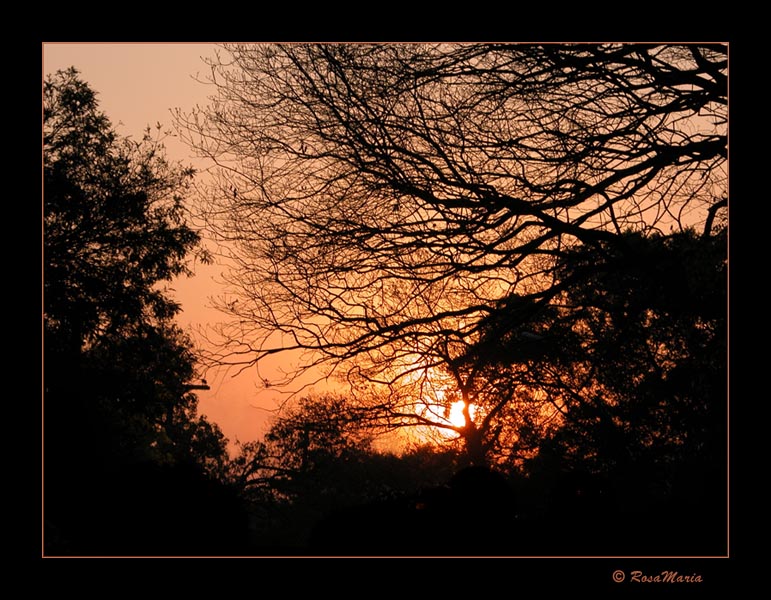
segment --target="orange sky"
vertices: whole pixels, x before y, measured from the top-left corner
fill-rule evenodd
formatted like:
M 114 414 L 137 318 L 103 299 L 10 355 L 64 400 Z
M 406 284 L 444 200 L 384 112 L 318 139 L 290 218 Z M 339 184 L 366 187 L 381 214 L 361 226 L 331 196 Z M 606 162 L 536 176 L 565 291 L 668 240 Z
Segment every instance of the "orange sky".
M 214 46 L 207 44 L 151 44 L 147 43 L 83 44 L 43 44 L 43 73 L 47 74 L 73 66 L 79 70 L 83 79 L 97 92 L 100 107 L 109 117 L 120 134 L 140 138 L 146 126 L 158 123 L 171 130 L 171 109 L 178 108 L 186 111 L 198 104 L 205 104 L 209 88 L 193 79 L 197 75 L 206 76 L 208 69 L 201 57 L 213 56 Z M 266 410 L 275 408 L 275 393 L 257 390 L 253 373 L 249 371 L 236 378 L 222 372 L 205 374 L 211 390 L 199 392 L 199 411 L 218 424 L 230 440 L 248 441 L 261 436 L 270 413 Z M 192 330 L 220 321 L 223 315 L 210 307 L 210 298 L 220 293 L 216 283 L 222 270 L 218 265 L 204 266 L 194 265 L 196 277 L 173 281 L 174 296 L 182 305 L 183 311 L 178 320 L 183 328 Z M 184 144 L 175 138 L 168 138 L 165 143 L 170 159 L 201 167 Z

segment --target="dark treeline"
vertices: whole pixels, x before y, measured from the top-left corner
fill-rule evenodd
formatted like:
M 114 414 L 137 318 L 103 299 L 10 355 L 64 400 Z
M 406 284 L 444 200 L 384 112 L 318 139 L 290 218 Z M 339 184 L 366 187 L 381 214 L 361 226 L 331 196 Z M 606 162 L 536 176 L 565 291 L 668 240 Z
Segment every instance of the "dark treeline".
M 165 161 L 160 141 L 149 134 L 139 141 L 117 137 L 107 117 L 98 110 L 96 95 L 73 69 L 46 78 L 44 93 L 44 551 L 49 554 L 110 555 L 220 552 L 237 544 L 246 520 L 236 493 L 219 482 L 227 461 L 224 437 L 216 426 L 196 413 L 197 400 L 188 387 L 196 376 L 192 342 L 173 322 L 179 307 L 162 292 L 162 283 L 186 271 L 186 256 L 198 247 L 199 235 L 184 224 L 182 196 L 193 173 Z
M 232 458 L 220 429 L 199 415 L 191 386 L 200 376 L 192 341 L 173 323 L 179 307 L 163 293 L 163 283 L 186 272 L 189 259 L 208 260 L 197 233 L 186 224 L 184 202 L 193 172 L 165 160 L 161 140 L 149 132 L 140 142 L 118 137 L 98 107 L 95 92 L 72 70 L 47 77 L 44 90 L 44 554 L 51 555 L 502 555 L 506 556 L 723 555 L 727 550 L 726 197 L 714 197 L 697 228 L 678 218 L 666 234 L 662 223 L 644 228 L 634 195 L 644 188 L 646 203 L 673 193 L 660 214 L 677 212 L 676 190 L 693 190 L 692 203 L 706 177 L 719 189 L 725 140 L 718 134 L 685 140 L 674 132 L 690 111 L 723 110 L 723 61 L 721 47 L 657 49 L 609 47 L 522 49 L 464 46 L 435 49 L 337 47 L 234 50 L 246 71 L 279 63 L 290 75 L 264 93 L 284 94 L 265 123 L 263 148 L 289 153 L 290 160 L 260 186 L 242 189 L 248 172 L 221 181 L 247 257 L 280 257 L 282 261 L 243 262 L 244 299 L 237 308 L 264 328 L 293 333 L 301 346 L 349 369 L 346 393 L 299 397 L 278 414 L 263 439 L 241 444 Z M 531 212 L 469 173 L 475 165 L 500 184 L 499 166 L 527 154 L 531 135 L 554 144 L 536 163 L 539 178 L 559 171 L 553 190 L 529 180 Z M 511 92 L 514 74 L 522 80 L 524 102 L 543 102 L 539 132 L 492 143 L 490 135 L 514 135 L 494 117 L 477 131 L 464 111 L 497 110 L 494 100 Z M 418 347 L 431 374 L 414 380 L 422 393 L 437 376 L 452 383 L 442 403 L 465 402 L 463 426 L 404 409 L 417 401 L 400 374 Z M 640 101 L 615 131 L 591 109 L 593 127 L 555 125 L 566 91 L 592 94 L 582 74 L 604 81 L 597 105 L 625 111 L 621 97 Z M 610 219 L 596 226 L 552 208 L 580 197 L 570 210 L 582 210 L 591 197 L 580 177 L 594 177 Z M 393 453 L 378 449 L 382 434 L 417 426 L 445 428 L 438 442 L 416 443 Z M 320 189 L 293 198 L 292 178 L 321 164 L 341 169 L 330 182 L 304 180 Z M 274 116 L 283 135 L 304 118 L 290 102 L 303 97 L 312 116 L 294 147 L 269 129 Z M 238 137 L 251 131 L 246 112 L 215 113 L 233 127 L 232 152 L 255 150 Z M 278 229 L 259 232 L 241 218 L 253 209 L 274 220 Z M 401 85 L 406 104 L 397 107 L 378 86 Z M 575 177 L 564 174 L 555 154 L 568 147 Z M 286 198 L 283 208 L 268 192 L 272 181 Z M 337 194 L 352 205 L 319 206 Z M 318 331 L 314 319 L 322 316 L 335 325 Z M 487 140 L 476 154 L 467 148 L 476 138 Z M 224 79 L 226 91 L 250 79 Z M 546 233 L 514 239 L 529 228 Z M 413 152 L 411 133 L 426 149 Z M 361 132 L 350 123 L 361 110 Z M 389 81 L 370 85 L 372 72 Z M 664 192 L 645 187 L 660 179 Z M 295 312 L 288 299 L 308 304 Z M 432 143 L 445 135 L 455 146 Z M 629 203 L 639 213 L 618 214 Z M 385 222 L 383 201 L 394 207 Z M 668 153 L 662 141 L 683 147 Z

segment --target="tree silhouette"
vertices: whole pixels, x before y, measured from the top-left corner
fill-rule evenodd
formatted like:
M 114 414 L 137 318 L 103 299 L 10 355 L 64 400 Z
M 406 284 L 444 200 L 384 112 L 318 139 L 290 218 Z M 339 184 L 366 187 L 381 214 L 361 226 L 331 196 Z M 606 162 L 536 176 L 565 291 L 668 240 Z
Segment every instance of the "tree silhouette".
M 579 282 L 580 270 L 563 277 L 563 257 L 579 248 L 613 251 L 629 246 L 628 231 L 644 237 L 696 227 L 707 231 L 724 218 L 727 201 L 727 47 L 717 44 L 451 44 L 297 45 L 225 45 L 221 56 L 212 62 L 213 104 L 176 120 L 182 136 L 219 167 L 203 206 L 211 229 L 232 249 L 231 291 L 236 301 L 222 303 L 234 323 L 221 331 L 226 349 L 220 359 L 246 368 L 282 351 L 303 352 L 299 370 L 323 366 L 354 384 L 357 394 L 386 427 L 430 425 L 464 437 L 472 462 L 485 463 L 493 430 L 510 447 L 511 423 L 543 427 L 540 398 L 523 397 L 509 379 L 483 378 L 491 370 L 470 360 L 490 324 L 505 318 L 511 331 L 538 340 L 528 323 L 553 310 L 564 292 Z M 442 415 L 452 400 L 464 401 L 465 425 L 450 424 Z
M 581 373 L 582 385 L 570 384 L 572 403 L 565 394 L 565 425 L 543 442 L 536 469 L 571 471 L 583 470 L 606 487 L 604 501 L 627 520 L 666 523 L 681 534 L 648 541 L 652 547 L 664 545 L 690 553 L 707 550 L 719 554 L 726 551 L 727 479 L 727 275 L 726 230 L 722 227 L 711 236 L 689 232 L 669 236 L 629 237 L 633 252 L 573 256 L 569 269 L 589 269 L 596 274 L 572 292 L 573 317 L 565 315 L 562 326 L 579 321 L 588 331 L 578 357 L 575 349 L 564 352 L 579 359 L 562 373 Z
M 202 524 L 194 536 L 195 522 L 181 504 L 187 488 L 191 494 L 184 503 L 220 495 L 225 506 L 229 492 L 215 483 L 226 467 L 225 439 L 217 427 L 196 414 L 197 400 L 186 385 L 195 378 L 196 361 L 191 341 L 172 321 L 180 307 L 165 294 L 162 283 L 187 271 L 186 256 L 198 246 L 199 235 L 185 224 L 182 199 L 193 172 L 165 161 L 162 143 L 148 134 L 140 141 L 117 137 L 107 117 L 99 111 L 95 93 L 72 68 L 47 77 L 44 86 L 44 464 L 46 551 L 56 553 L 136 553 L 201 551 L 200 546 L 186 546 L 183 539 L 212 540 Z
M 372 431 L 346 397 L 335 395 L 305 396 L 278 414 L 262 440 L 240 444 L 240 453 L 229 465 L 231 479 L 249 503 L 253 518 L 253 549 L 266 553 L 328 550 L 327 544 L 343 537 L 343 531 L 326 531 L 327 519 L 334 523 L 335 515 L 364 510 L 369 506 L 389 508 L 402 503 L 425 487 L 436 486 L 449 479 L 458 467 L 458 452 L 452 451 L 438 452 L 433 445 L 420 445 L 399 453 L 376 450 L 372 444 Z M 368 530 L 356 533 L 376 546 L 380 541 L 377 523 L 367 522 Z M 408 540 L 403 540 L 401 551 L 410 547 Z

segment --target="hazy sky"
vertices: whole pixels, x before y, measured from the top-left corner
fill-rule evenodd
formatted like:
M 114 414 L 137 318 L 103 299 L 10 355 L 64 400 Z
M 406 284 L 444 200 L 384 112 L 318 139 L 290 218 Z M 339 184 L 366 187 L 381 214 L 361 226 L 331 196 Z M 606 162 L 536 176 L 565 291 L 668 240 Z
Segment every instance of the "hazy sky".
M 171 110 L 177 107 L 187 112 L 197 104 L 205 104 L 211 88 L 194 80 L 197 75 L 205 76 L 209 70 L 201 58 L 213 55 L 215 47 L 207 44 L 72 44 L 56 43 L 43 45 L 43 75 L 73 66 L 79 70 L 83 79 L 96 91 L 101 110 L 107 114 L 120 134 L 140 137 L 146 126 L 159 122 L 171 130 Z M 248 441 L 257 437 L 263 432 L 266 419 L 271 415 L 263 408 L 275 408 L 274 394 L 258 393 L 252 373 L 248 372 L 234 379 L 227 374 L 210 372 L 205 375 L 212 391 L 199 393 L 200 412 L 219 424 L 227 438 Z M 182 305 L 183 312 L 178 321 L 185 328 L 196 328 L 221 320 L 221 314 L 210 308 L 210 298 L 219 294 L 217 280 L 222 268 L 215 265 L 208 267 L 196 266 L 196 277 L 173 282 L 174 296 Z M 165 141 L 169 157 L 196 166 L 196 162 L 185 145 L 173 137 Z

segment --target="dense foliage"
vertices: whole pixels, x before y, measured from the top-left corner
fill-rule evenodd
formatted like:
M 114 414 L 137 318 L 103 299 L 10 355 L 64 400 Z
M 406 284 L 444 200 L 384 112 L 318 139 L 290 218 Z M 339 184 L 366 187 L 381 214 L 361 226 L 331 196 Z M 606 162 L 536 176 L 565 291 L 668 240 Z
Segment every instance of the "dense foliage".
M 165 161 L 162 144 L 148 134 L 139 141 L 117 136 L 106 116 L 99 111 L 95 92 L 72 69 L 47 77 L 44 88 L 44 509 L 47 551 L 55 553 L 123 553 L 190 552 L 190 538 L 218 540 L 229 533 L 214 526 L 218 502 L 228 504 L 229 492 L 217 482 L 224 472 L 227 458 L 224 437 L 218 427 L 197 414 L 197 399 L 188 386 L 196 375 L 192 342 L 173 320 L 180 307 L 163 292 L 163 283 L 187 271 L 186 258 L 199 244 L 199 235 L 186 225 L 182 197 L 193 172 Z

